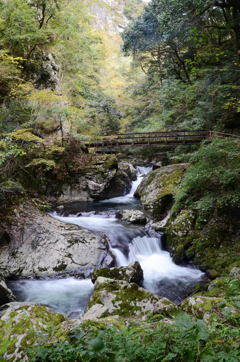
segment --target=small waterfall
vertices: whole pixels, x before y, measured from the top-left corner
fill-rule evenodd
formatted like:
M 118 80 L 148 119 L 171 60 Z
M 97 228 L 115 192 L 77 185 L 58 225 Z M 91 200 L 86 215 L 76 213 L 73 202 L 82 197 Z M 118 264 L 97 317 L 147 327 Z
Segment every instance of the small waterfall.
M 123 196 L 113 198 L 100 201 L 100 203 L 105 204 L 103 203 L 110 204 L 108 203 L 115 204 L 129 204 L 133 202 L 134 199 L 135 201 L 134 195 L 138 187 L 142 181 L 143 177 L 149 173 L 152 169 L 152 167 L 144 167 L 138 166 L 137 169 L 137 177 L 136 181 L 134 181 L 133 180 L 131 189 L 129 193 Z
M 178 303 L 185 297 L 187 296 L 193 286 L 199 281 L 200 281 L 204 274 L 200 270 L 188 267 L 179 266 L 174 263 L 169 253 L 169 252 L 162 250 L 159 238 L 143 236 L 145 237 L 137 237 L 133 239 L 129 246 L 128 264 L 135 261 L 139 261 L 144 273 L 144 287 L 153 293 L 155 293 L 168 298 Z M 123 260 L 125 265 L 125 261 L 119 254 L 118 261 Z
M 129 246 L 129 262 L 133 262 L 137 260 L 138 260 L 139 256 L 143 255 L 145 256 L 149 256 L 154 254 L 158 254 L 162 252 L 159 239 L 157 238 L 148 237 L 144 236 L 146 237 L 137 237 L 133 239 Z
M 137 169 L 137 180 L 132 182 L 132 186 L 130 191 L 128 195 L 130 197 L 134 197 L 134 195 L 139 185 L 141 184 L 143 177 L 147 175 L 152 169 L 152 167 L 148 167 L 138 166 Z

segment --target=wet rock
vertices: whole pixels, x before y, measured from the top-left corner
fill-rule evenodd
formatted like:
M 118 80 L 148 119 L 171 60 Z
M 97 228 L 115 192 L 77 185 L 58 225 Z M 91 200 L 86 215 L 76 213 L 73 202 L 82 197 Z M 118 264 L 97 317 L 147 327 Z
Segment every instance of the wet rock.
M 193 211 L 189 210 L 181 210 L 179 214 L 173 220 L 172 219 L 168 225 L 168 231 L 172 234 L 177 237 L 183 237 L 187 235 L 192 229 L 194 224 L 195 218 Z
M 83 275 L 88 276 L 96 267 L 107 266 L 105 262 L 108 252 L 108 243 L 106 237 L 100 234 L 79 227 L 75 225 L 66 224 L 40 212 L 30 204 L 26 205 L 22 205 L 18 210 L 19 215 L 12 224 L 9 231 L 11 238 L 10 244 L 0 249 L 0 265 L 4 276 L 31 277 L 63 274 Z
M 156 162 L 153 161 L 153 171 L 158 169 L 163 166 L 163 162 L 162 161 Z
M 135 283 L 131 283 L 121 280 L 115 280 L 99 276 L 95 283 L 95 288 L 86 312 L 83 317 L 83 320 L 92 320 L 109 316 L 117 315 L 121 317 L 131 317 L 138 316 L 143 317 L 148 313 L 161 313 L 161 314 L 173 312 L 177 310 L 177 306 L 165 298 L 160 298 L 140 287 Z
M 141 184 L 138 188 L 136 192 L 136 196 L 140 197 L 141 202 L 143 205 L 144 209 L 148 211 L 156 220 L 161 220 L 166 217 L 173 204 L 173 198 L 177 191 L 178 186 L 180 182 L 187 167 L 187 164 L 176 164 L 172 165 L 166 166 L 151 172 L 145 177 Z
M 147 223 L 147 219 L 145 215 L 142 211 L 138 210 L 122 210 L 124 211 L 119 211 L 116 215 L 117 218 L 123 221 L 127 221 L 127 222 L 135 224 L 144 225 Z
M 136 169 L 131 164 L 125 163 L 118 163 L 116 157 L 108 156 L 104 162 L 100 164 L 85 170 L 85 173 L 78 178 L 77 182 L 70 186 L 66 185 L 63 189 L 63 193 L 58 200 L 59 202 L 78 201 L 88 201 L 99 200 L 116 197 L 123 195 L 130 191 L 132 180 L 134 180 L 136 176 Z
M 2 305 L 11 302 L 15 301 L 15 298 L 12 292 L 7 286 L 5 282 L 5 280 L 0 277 L 0 305 Z
M 130 179 L 131 180 L 136 180 L 137 176 L 137 171 L 135 167 L 131 164 L 126 162 L 120 162 L 118 167 L 119 169 L 120 170 L 126 173 Z
M 54 338 L 61 329 L 61 323 L 65 322 L 65 317 L 60 314 L 53 313 L 45 306 L 33 303 L 8 303 L 0 312 L 1 317 L 0 320 L 0 357 L 1 361 L 28 361 L 29 359 L 26 354 L 26 349 L 35 345 L 39 345 L 49 339 Z
M 107 268 L 97 269 L 92 273 L 91 278 L 91 279 L 94 284 L 98 277 L 103 277 L 117 280 L 121 280 L 126 281 L 130 283 L 135 283 L 139 285 L 141 285 L 143 281 L 143 271 L 139 262 L 135 261 L 137 262 L 132 263 L 126 267 L 112 268 Z
M 0 230 L 0 248 L 6 246 L 8 246 L 10 242 L 10 237 L 8 233 L 4 230 Z

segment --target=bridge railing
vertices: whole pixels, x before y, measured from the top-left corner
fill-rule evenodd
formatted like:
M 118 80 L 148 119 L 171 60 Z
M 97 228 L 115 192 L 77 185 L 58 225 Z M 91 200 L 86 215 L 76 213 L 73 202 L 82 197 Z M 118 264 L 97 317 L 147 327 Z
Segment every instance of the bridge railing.
M 88 148 L 94 148 L 99 150 L 103 149 L 107 149 L 119 147 L 153 145 L 176 145 L 198 144 L 205 139 L 210 139 L 217 137 L 224 138 L 228 138 L 228 137 L 240 140 L 240 136 L 216 131 L 209 131 L 201 130 L 197 131 L 181 130 L 175 130 L 171 131 L 146 132 L 130 133 L 123 133 L 105 137 L 98 139 L 92 140 L 85 143 Z
M 238 135 L 222 132 L 214 131 L 209 131 L 209 138 L 215 138 L 213 137 L 224 138 L 230 138 L 239 139 L 240 141 L 240 136 Z

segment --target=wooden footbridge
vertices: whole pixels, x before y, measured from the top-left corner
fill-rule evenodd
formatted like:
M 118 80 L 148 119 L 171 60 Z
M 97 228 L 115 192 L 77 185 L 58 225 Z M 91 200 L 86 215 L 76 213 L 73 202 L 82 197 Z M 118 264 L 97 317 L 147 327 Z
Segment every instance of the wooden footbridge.
M 189 145 L 198 144 L 206 139 L 210 139 L 214 137 L 230 137 L 238 138 L 240 141 L 240 136 L 224 133 L 212 131 L 199 131 L 177 130 L 174 131 L 149 132 L 141 133 L 125 133 L 108 136 L 86 142 L 85 141 L 85 145 L 89 148 L 94 148 L 95 152 L 102 153 L 107 152 L 117 152 L 117 150 L 123 147 L 129 147 L 158 146 L 166 146 Z
M 100 139 L 93 140 L 85 143 L 88 148 L 94 148 L 100 151 L 103 149 L 115 149 L 115 148 L 131 146 L 136 147 L 141 146 L 168 145 L 195 144 L 199 143 L 204 139 L 208 138 L 210 132 L 206 131 L 163 131 L 161 132 L 133 133 L 129 133 L 119 134 L 112 136 L 103 137 Z

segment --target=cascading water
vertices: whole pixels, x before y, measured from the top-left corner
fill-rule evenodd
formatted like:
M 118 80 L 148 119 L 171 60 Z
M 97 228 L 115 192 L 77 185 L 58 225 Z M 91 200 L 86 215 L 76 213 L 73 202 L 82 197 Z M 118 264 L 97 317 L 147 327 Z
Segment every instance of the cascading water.
M 132 182 L 132 186 L 130 192 L 126 195 L 118 197 L 113 197 L 115 198 L 108 199 L 101 201 L 100 202 L 100 203 L 105 204 L 111 203 L 112 204 L 130 204 L 135 201 L 134 195 L 138 187 L 142 181 L 143 177 L 147 174 L 152 170 L 152 167 L 144 167 L 138 166 L 137 169 L 137 178 L 136 180 Z
M 144 272 L 144 281 L 143 286 L 150 291 L 170 299 L 177 303 L 187 296 L 189 292 L 196 282 L 200 280 L 203 275 L 201 271 L 192 268 L 176 265 L 168 252 L 163 250 L 159 238 L 153 237 L 145 237 L 135 237 L 130 244 L 129 249 L 128 263 L 135 261 L 139 261 Z
M 108 236 L 111 251 L 115 256 L 117 266 L 125 266 L 134 261 L 139 261 L 144 273 L 144 287 L 152 292 L 168 298 L 178 303 L 189 294 L 190 289 L 201 279 L 203 274 L 199 270 L 187 267 L 178 266 L 172 260 L 169 253 L 163 250 L 161 246 L 160 236 L 153 237 L 142 227 L 122 224 L 115 216 L 115 212 L 108 210 L 114 210 L 121 205 L 127 208 L 130 204 L 132 209 L 135 204 L 134 194 L 142 179 L 151 169 L 150 167 L 138 167 L 138 171 L 137 180 L 132 183 L 132 187 L 130 191 L 127 195 L 97 202 L 101 205 L 100 212 L 95 211 L 79 213 L 72 215 L 65 216 L 59 215 L 55 212 L 50 215 L 63 222 L 75 224 L 94 231 L 102 232 Z M 93 286 L 90 280 L 77 280 L 73 278 L 59 280 L 31 281 L 18 281 L 13 288 L 17 293 L 21 300 L 35 301 L 50 305 L 57 310 L 71 315 L 73 311 L 74 316 L 81 313 L 86 305 L 93 288 Z M 44 293 L 38 294 L 39 287 Z M 95 209 L 96 202 L 91 205 Z

